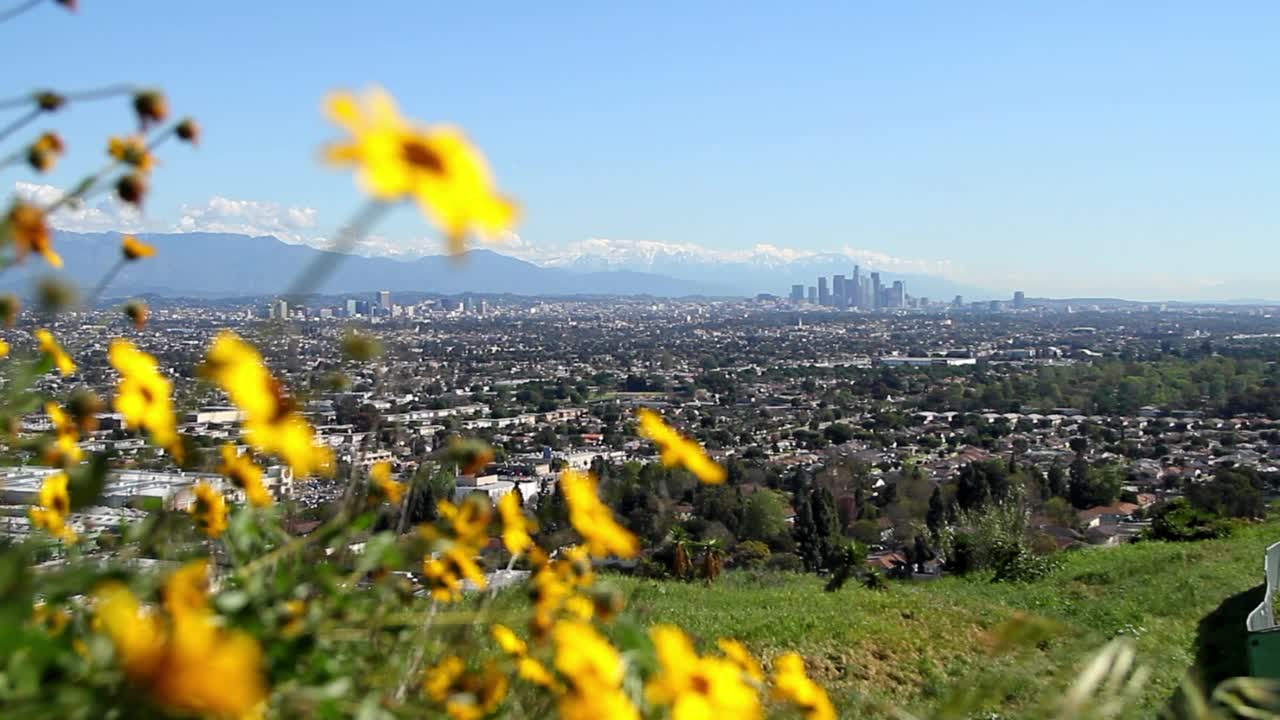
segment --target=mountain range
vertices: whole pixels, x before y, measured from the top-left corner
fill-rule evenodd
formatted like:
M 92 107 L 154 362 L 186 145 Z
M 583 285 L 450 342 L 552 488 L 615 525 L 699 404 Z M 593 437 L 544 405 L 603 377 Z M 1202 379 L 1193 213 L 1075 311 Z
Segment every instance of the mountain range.
M 149 294 L 173 297 L 220 297 L 270 295 L 283 292 L 303 269 L 325 255 L 336 261 L 333 272 L 310 291 L 328 294 L 357 293 L 381 290 L 451 294 L 466 292 L 559 295 L 742 296 L 767 292 L 784 296 L 792 284 L 814 285 L 819 275 L 852 274 L 854 261 L 842 254 L 808 254 L 798 258 L 761 255 L 725 258 L 690 252 L 604 253 L 582 252 L 532 262 L 485 249 L 472 250 L 460 259 L 437 255 L 405 259 L 338 254 L 304 245 L 290 244 L 270 236 L 193 232 L 138 236 L 158 249 L 155 257 L 125 265 L 107 288 L 106 296 Z M 66 261 L 62 274 L 85 288 L 94 287 L 120 256 L 120 233 L 55 232 L 54 245 Z M 935 275 L 884 273 L 881 281 L 904 280 L 909 294 L 939 298 L 991 295 L 981 290 L 962 287 Z M 42 261 L 34 259 L 0 276 L 0 288 L 21 290 L 29 287 L 33 279 L 52 272 Z

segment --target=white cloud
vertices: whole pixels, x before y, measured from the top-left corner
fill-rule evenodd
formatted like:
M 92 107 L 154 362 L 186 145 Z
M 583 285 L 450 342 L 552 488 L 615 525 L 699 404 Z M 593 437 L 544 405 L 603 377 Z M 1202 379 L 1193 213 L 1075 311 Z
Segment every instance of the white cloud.
M 315 208 L 284 206 L 278 203 L 249 200 L 241 200 L 215 196 L 202 205 L 185 204 L 180 208 L 179 217 L 172 229 L 177 232 L 213 232 L 236 233 L 257 236 L 273 235 L 286 243 L 316 245 L 323 244 L 325 238 L 317 237 L 318 212 Z
M 137 209 L 118 200 L 112 195 L 94 202 L 70 203 L 56 211 L 50 218 L 51 225 L 58 229 L 81 232 L 101 232 L 108 231 L 137 232 L 160 229 L 151 225 Z M 50 185 L 18 181 L 15 185 L 15 192 L 24 201 L 43 206 L 51 205 L 63 197 L 64 191 Z

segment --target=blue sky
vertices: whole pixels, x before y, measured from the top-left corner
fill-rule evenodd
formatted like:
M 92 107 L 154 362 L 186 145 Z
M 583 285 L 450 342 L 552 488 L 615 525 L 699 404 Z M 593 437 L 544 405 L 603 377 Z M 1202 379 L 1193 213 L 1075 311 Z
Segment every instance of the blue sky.
M 386 86 L 411 116 L 461 124 L 487 153 L 503 188 L 520 199 L 526 211 L 518 231 L 526 252 L 536 255 L 592 238 L 692 243 L 720 251 L 765 244 L 819 251 L 858 248 L 907 259 L 989 287 L 1050 294 L 1106 293 L 1138 298 L 1280 296 L 1280 4 L 1272 2 L 837 3 L 673 2 L 620 3 L 242 2 L 192 3 L 84 0 L 78 16 L 43 7 L 4 27 L 9 66 L 29 69 L 34 85 L 76 89 L 127 80 L 166 88 L 177 111 L 198 116 L 208 133 L 200 149 L 166 148 L 145 223 L 165 228 L 186 214 L 194 226 L 246 224 L 314 238 L 328 235 L 361 203 L 349 176 L 316 165 L 316 147 L 335 134 L 319 112 L 321 97 L 333 87 Z M 103 135 L 130 128 L 124 101 L 81 106 L 51 119 L 71 146 L 64 171 L 40 180 L 11 167 L 4 181 L 70 184 L 76 171 L 95 165 Z M 419 248 L 433 232 L 407 207 L 379 226 L 380 244 Z

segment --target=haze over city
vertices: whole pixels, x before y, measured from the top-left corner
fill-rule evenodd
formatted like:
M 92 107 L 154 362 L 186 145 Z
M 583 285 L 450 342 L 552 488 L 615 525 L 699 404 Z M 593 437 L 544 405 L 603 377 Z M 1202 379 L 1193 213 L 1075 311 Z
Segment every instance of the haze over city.
M 332 134 L 316 111 L 318 99 L 334 87 L 386 86 L 412 115 L 460 124 L 486 151 L 503 186 L 522 201 L 524 216 L 498 252 L 560 267 L 579 259 L 643 270 L 633 259 L 670 251 L 720 261 L 765 257 L 776 263 L 815 253 L 847 253 L 850 262 L 889 272 L 934 275 L 1005 298 L 1016 289 L 1038 296 L 1187 300 L 1280 299 L 1278 229 L 1280 65 L 1273 47 L 1280 10 L 1274 3 L 1070 3 L 1046 7 L 930 2 L 905 6 L 814 3 L 785 7 L 746 3 L 651 3 L 639 6 L 506 7 L 499 22 L 490 8 L 433 4 L 336 5 L 299 12 L 277 4 L 227 2 L 214 14 L 184 4 L 85 3 L 79 24 L 63 25 L 54 13 L 31 14 L 12 51 L 39 57 L 49 85 L 89 87 L 113 83 L 132 58 L 118 56 L 117 40 L 137 33 L 136 12 L 153 25 L 186 29 L 149 38 L 143 55 L 182 58 L 146 66 L 146 83 L 179 87 L 173 98 L 200 115 L 210 129 L 194 157 L 164 164 L 143 216 L 109 200 L 54 216 L 55 227 L 81 231 L 241 232 L 323 247 L 354 207 L 347 176 L 312 171 L 316 145 Z M 402 257 L 438 253 L 441 244 L 408 210 L 393 214 L 356 252 Z M 76 180 L 68 168 L 38 180 L 10 178 L 23 197 L 46 197 Z M 51 118 L 71 148 L 94 147 L 91 116 Z M 56 53 L 44 52 L 44 38 L 56 28 L 63 39 Z

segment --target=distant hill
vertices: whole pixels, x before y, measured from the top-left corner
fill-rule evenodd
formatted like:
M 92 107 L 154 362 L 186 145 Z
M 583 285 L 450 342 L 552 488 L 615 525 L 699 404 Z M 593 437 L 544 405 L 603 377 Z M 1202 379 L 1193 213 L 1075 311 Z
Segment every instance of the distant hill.
M 344 254 L 333 273 L 314 292 L 334 294 L 387 290 L 442 293 L 487 292 L 532 295 L 649 295 L 665 297 L 731 294 L 731 289 L 713 283 L 626 270 L 585 272 L 561 268 L 547 268 L 487 250 L 472 250 L 459 261 L 445 256 L 429 256 L 407 261 Z M 308 246 L 287 244 L 273 237 L 212 233 L 143 234 L 139 236 L 159 249 L 156 257 L 127 265 L 111 284 L 106 296 L 149 294 L 164 296 L 211 297 L 266 295 L 283 292 L 302 269 L 319 257 L 331 254 Z M 79 233 L 58 231 L 54 244 L 66 262 L 62 273 L 89 289 L 120 256 L 120 233 Z M 32 278 L 56 272 L 39 260 L 35 259 L 0 276 L 0 287 L 19 290 L 29 288 Z

